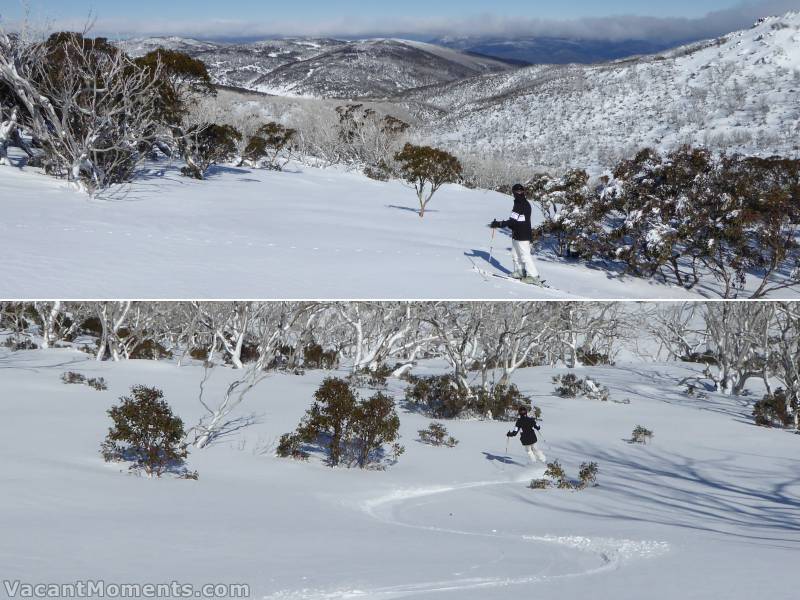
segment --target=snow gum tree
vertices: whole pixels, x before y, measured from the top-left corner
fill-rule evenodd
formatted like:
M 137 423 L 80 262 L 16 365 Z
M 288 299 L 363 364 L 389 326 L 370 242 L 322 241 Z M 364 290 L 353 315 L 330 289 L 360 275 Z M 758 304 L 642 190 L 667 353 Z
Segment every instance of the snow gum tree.
M 769 338 L 771 306 L 763 304 L 755 304 L 722 302 L 704 305 L 703 311 L 708 350 L 716 359 L 716 364 L 710 364 L 705 372 L 713 382 L 718 392 L 730 395 L 738 395 L 742 393 L 748 380 L 754 377 L 762 377 L 765 368 Z
M 142 149 L 150 146 L 157 132 L 157 113 L 153 100 L 155 92 L 154 78 L 140 68 L 123 52 L 103 38 L 88 38 L 79 33 L 55 33 L 43 42 L 32 42 L 0 32 L 0 84 L 12 92 L 21 125 L 31 133 L 42 149 L 42 164 L 48 173 L 66 178 L 89 192 L 94 192 L 131 179 L 136 168 L 146 157 Z
M 401 178 L 414 188 L 418 198 L 420 208 L 419 213 L 420 218 L 423 218 L 427 206 L 436 192 L 445 184 L 459 181 L 462 173 L 462 166 L 457 158 L 446 151 L 426 146 L 418 146 L 407 143 L 402 150 L 395 155 Z

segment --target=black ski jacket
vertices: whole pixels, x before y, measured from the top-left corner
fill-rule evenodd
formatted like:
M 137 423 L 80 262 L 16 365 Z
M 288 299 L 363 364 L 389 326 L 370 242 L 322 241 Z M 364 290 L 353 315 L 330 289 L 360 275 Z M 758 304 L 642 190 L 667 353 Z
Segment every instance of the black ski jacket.
M 532 242 L 532 225 L 531 220 L 532 208 L 530 202 L 524 197 L 515 197 L 514 200 L 513 212 L 508 220 L 501 222 L 501 227 L 512 229 L 512 239 L 518 241 L 523 241 Z
M 515 428 L 522 431 L 521 440 L 522 445 L 531 445 L 537 443 L 538 439 L 534 430 L 539 430 L 540 428 L 534 417 L 527 416 L 521 417 L 516 421 Z

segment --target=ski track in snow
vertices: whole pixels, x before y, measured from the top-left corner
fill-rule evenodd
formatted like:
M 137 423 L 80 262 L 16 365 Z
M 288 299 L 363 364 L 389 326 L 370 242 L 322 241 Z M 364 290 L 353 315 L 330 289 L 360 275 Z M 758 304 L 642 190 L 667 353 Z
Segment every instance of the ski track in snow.
M 527 475 L 517 480 L 485 481 L 449 486 L 404 489 L 364 501 L 357 507 L 376 520 L 395 526 L 444 534 L 512 540 L 557 545 L 596 555 L 600 563 L 596 568 L 578 572 L 556 575 L 540 575 L 520 577 L 474 577 L 414 583 L 365 589 L 336 589 L 322 590 L 316 589 L 284 590 L 265 596 L 263 600 L 342 600 L 366 598 L 379 598 L 385 600 L 410 597 L 425 594 L 505 587 L 590 576 L 614 570 L 635 559 L 654 558 L 666 554 L 670 549 L 669 543 L 657 541 L 643 541 L 609 538 L 594 538 L 579 536 L 523 535 L 477 532 L 406 523 L 393 517 L 392 507 L 403 502 L 420 498 L 484 487 L 516 484 L 529 479 Z

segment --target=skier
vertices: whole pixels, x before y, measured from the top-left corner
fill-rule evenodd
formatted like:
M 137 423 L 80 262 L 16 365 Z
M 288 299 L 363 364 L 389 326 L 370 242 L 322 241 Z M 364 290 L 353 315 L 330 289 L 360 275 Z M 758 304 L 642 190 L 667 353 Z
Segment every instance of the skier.
M 511 275 L 513 279 L 518 279 L 527 284 L 543 286 L 544 282 L 541 278 L 531 255 L 532 231 L 531 216 L 532 208 L 526 197 L 524 186 L 520 184 L 515 184 L 512 189 L 514 200 L 513 211 L 509 220 L 503 221 L 494 220 L 489 226 L 494 229 L 507 228 L 512 230 L 512 244 L 513 248 L 512 255 L 514 267 L 514 271 Z
M 540 431 L 540 427 L 537 423 L 535 418 L 529 416 L 527 407 L 520 407 L 518 411 L 519 417 L 515 425 L 515 429 L 507 433 L 507 437 L 515 437 L 521 431 L 521 442 L 528 454 L 531 464 L 535 464 L 537 460 L 546 463 L 546 457 L 535 445 L 538 440 L 534 430 Z

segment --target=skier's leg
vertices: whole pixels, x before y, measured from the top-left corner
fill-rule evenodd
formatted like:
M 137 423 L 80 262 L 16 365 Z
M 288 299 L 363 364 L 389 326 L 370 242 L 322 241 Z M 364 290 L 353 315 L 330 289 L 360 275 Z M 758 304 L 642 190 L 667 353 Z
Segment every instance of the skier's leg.
M 533 445 L 525 445 L 522 447 L 524 447 L 528 455 L 531 464 L 535 464 L 537 459 L 537 458 L 534 452 Z
M 532 448 L 533 452 L 538 460 L 543 463 L 546 463 L 546 457 L 543 452 L 534 445 L 530 448 Z
M 540 275 L 531 254 L 531 242 L 515 242 L 515 244 L 519 244 L 519 250 L 518 248 L 519 255 L 518 259 L 524 266 L 526 273 L 529 277 L 538 278 Z
M 515 240 L 512 240 L 512 257 L 514 270 L 513 277 L 521 279 L 525 273 L 525 268 L 524 264 L 521 260 L 521 254 L 518 246 L 519 242 Z

